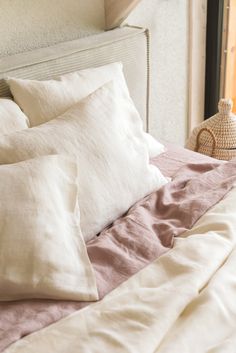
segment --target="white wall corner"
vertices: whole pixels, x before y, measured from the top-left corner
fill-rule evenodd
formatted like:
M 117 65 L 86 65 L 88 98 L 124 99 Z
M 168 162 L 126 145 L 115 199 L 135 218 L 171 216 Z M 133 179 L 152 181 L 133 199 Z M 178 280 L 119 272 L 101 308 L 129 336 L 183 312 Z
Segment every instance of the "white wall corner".
M 206 33 L 207 11 L 207 0 L 190 0 L 189 3 L 189 76 L 188 99 L 188 135 L 192 130 L 192 129 L 204 120 L 204 110 L 205 88 L 205 71 L 206 49 Z
M 106 31 L 107 30 L 109 30 L 119 26 L 136 6 L 141 0 L 118 0 L 120 1 L 114 0 L 104 0 L 105 12 Z

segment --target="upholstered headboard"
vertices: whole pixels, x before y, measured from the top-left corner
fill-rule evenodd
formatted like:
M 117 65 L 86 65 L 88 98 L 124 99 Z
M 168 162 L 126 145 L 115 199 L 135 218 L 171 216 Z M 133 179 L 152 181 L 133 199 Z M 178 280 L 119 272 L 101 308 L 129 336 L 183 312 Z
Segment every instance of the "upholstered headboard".
M 148 129 L 148 91 L 149 87 L 148 42 L 148 34 L 145 29 L 127 26 L 81 39 L 65 42 L 49 47 L 38 49 L 28 52 L 13 55 L 0 58 L 0 96 L 10 96 L 9 89 L 4 80 L 7 76 L 11 76 L 21 78 L 36 79 L 40 80 L 47 79 L 63 74 L 90 67 L 94 67 L 117 61 L 123 62 L 124 72 L 131 95 L 140 114 L 143 119 L 145 128 Z

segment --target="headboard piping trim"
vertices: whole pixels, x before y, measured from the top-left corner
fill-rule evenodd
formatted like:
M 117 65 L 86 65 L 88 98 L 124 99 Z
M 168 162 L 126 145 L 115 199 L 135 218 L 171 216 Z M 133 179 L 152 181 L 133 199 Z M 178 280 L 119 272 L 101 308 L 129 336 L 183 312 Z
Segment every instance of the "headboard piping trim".
M 151 77 L 150 68 L 150 33 L 149 29 L 146 29 L 145 32 L 147 39 L 147 91 L 146 108 L 146 129 L 148 133 L 150 128 L 149 123 L 149 117 L 150 111 L 149 113 L 150 97 L 150 81 Z
M 151 78 L 150 61 L 150 30 L 147 28 L 144 29 L 143 27 L 133 25 L 125 24 L 125 27 L 128 27 L 138 29 L 144 31 L 144 32 L 146 36 L 147 54 L 147 83 L 146 102 L 146 131 L 149 132 L 150 128 L 149 124 L 150 118 L 149 120 L 150 111 L 149 106 L 150 108 L 150 82 Z

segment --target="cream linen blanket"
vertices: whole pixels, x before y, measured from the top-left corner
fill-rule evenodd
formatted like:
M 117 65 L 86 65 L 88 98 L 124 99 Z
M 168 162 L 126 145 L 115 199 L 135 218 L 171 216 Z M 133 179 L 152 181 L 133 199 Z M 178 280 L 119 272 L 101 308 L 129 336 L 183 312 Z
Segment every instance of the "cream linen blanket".
M 120 352 L 139 353 L 189 353 L 220 353 L 236 352 L 236 201 L 236 185 L 224 199 L 202 216 L 191 230 L 184 233 L 180 238 L 176 239 L 173 249 L 132 277 L 110 293 L 102 301 L 91 305 L 42 330 L 23 338 L 5 350 L 5 353 L 60 353 L 64 352 L 77 353 L 116 353 Z

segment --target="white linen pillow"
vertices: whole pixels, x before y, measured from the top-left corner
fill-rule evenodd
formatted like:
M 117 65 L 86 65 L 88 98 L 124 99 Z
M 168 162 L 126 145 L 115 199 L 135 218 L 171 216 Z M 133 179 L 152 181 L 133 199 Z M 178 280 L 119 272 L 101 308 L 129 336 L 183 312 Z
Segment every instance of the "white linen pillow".
M 151 134 L 144 132 L 144 136 L 147 146 L 148 150 L 149 158 L 153 158 L 157 156 L 162 153 L 163 153 L 167 150 L 165 146 L 155 139 Z
M 130 206 L 143 197 L 165 184 L 167 180 L 156 167 L 149 165 L 148 151 L 143 133 L 141 120 L 137 116 L 137 112 L 126 92 L 121 90 L 117 82 L 113 81 L 100 88 L 70 109 L 60 117 L 33 128 L 6 136 L 0 137 L 0 163 L 12 163 L 37 156 L 58 153 L 76 156 L 79 162 L 79 199 L 81 214 L 81 229 L 86 241 L 90 239 L 118 217 L 128 210 Z
M 16 131 L 28 128 L 28 119 L 15 102 L 10 99 L 6 98 L 0 98 L 0 134 L 7 134 Z
M 15 101 L 21 108 L 29 118 L 30 124 L 31 127 L 39 125 L 48 121 L 62 114 L 75 104 L 82 100 L 97 89 L 113 79 L 118 81 L 122 88 L 128 90 L 123 74 L 122 63 L 113 63 L 95 68 L 91 68 L 71 73 L 52 79 L 43 81 L 23 79 L 13 78 L 9 78 L 5 81 L 9 84 L 10 89 Z
M 64 75 L 54 79 L 42 81 L 12 78 L 6 79 L 15 100 L 28 117 L 30 122 L 30 126 L 36 126 L 57 117 L 81 100 L 109 81 L 114 80 L 120 85 L 120 89 L 129 94 L 129 92 L 123 72 L 123 67 L 122 63 L 118 62 L 99 67 L 82 70 Z M 146 142 L 149 149 L 149 157 L 151 158 L 165 151 L 164 146 L 158 142 L 150 135 L 145 133 Z M 139 115 L 137 113 L 137 119 L 141 119 Z
M 79 225 L 79 211 L 77 193 L 77 165 L 69 157 L 53 155 L 55 156 L 47 156 L 14 164 L 0 166 L 0 249 L 0 301 L 30 298 L 41 298 L 73 300 L 94 300 L 98 298 L 94 276 Z

